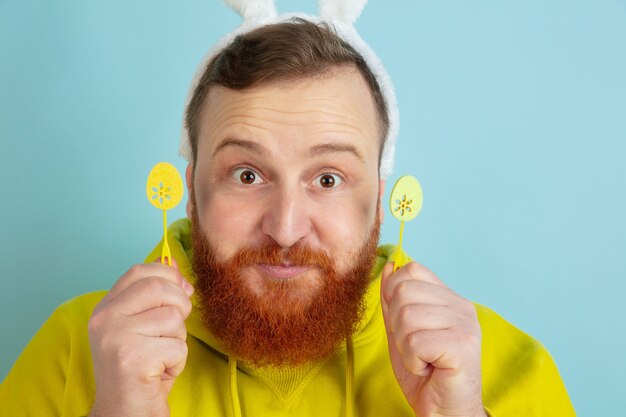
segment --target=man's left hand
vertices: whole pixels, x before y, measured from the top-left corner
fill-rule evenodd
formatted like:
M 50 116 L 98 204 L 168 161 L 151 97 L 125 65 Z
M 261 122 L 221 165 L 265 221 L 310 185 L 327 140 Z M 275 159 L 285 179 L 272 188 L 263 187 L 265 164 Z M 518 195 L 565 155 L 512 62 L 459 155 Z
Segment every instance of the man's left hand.
M 417 417 L 444 416 L 486 416 L 482 403 L 481 372 L 481 331 L 474 305 L 451 290 L 431 271 L 416 262 L 412 262 L 393 272 L 393 263 L 388 263 L 383 270 L 381 289 L 381 299 L 392 367 L 405 396 Z

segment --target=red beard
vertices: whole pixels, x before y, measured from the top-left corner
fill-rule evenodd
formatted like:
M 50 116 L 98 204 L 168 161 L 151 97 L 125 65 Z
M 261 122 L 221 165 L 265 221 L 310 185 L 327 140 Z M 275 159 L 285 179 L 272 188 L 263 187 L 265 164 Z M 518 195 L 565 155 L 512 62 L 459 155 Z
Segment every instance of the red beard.
M 192 215 L 192 227 L 193 249 L 192 264 L 196 279 L 196 296 L 205 325 L 222 343 L 228 355 L 256 366 L 295 366 L 325 358 L 334 352 L 345 338 L 353 334 L 362 319 L 365 309 L 364 296 L 370 282 L 371 271 L 375 261 L 380 225 L 379 220 L 374 224 L 367 242 L 361 247 L 348 272 L 340 274 L 335 270 L 332 260 L 322 251 L 298 244 L 288 249 L 283 249 L 274 242 L 258 247 L 245 248 L 227 261 L 220 262 L 214 249 L 200 228 L 194 208 Z M 245 278 L 244 270 L 253 269 L 255 264 L 277 264 L 286 263 L 309 267 L 308 276 L 282 280 L 263 278 L 261 287 L 252 291 Z

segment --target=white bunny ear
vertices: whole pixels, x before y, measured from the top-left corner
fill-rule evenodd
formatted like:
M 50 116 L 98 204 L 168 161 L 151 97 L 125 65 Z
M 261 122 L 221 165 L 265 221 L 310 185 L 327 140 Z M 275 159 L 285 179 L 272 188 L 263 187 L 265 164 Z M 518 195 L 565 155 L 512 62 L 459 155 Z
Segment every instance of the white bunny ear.
M 269 20 L 275 18 L 277 14 L 273 0 L 224 0 L 225 3 L 242 16 L 244 20 L 244 24 L 255 23 Z
M 337 20 L 352 26 L 361 13 L 367 1 L 368 0 L 318 0 L 319 16 L 325 20 Z

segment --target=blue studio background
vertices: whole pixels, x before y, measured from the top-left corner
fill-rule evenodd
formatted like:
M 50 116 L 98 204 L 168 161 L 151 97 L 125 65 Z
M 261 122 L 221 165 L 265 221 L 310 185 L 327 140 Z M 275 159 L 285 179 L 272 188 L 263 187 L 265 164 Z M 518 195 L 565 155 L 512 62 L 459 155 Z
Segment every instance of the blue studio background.
M 542 340 L 554 356 L 579 416 L 602 416 L 626 409 L 624 384 L 626 340 L 626 5 L 624 0 L 474 0 L 369 1 L 356 26 L 385 62 L 397 89 L 401 113 L 401 129 L 395 173 L 390 182 L 409 172 L 420 179 L 425 193 L 424 211 L 405 229 L 405 244 L 411 254 L 464 296 L 491 307 L 520 328 Z M 183 171 L 186 165 L 176 152 L 186 90 L 196 65 L 211 44 L 238 25 L 240 17 L 216 0 L 175 2 L 157 1 L 107 1 L 93 2 L 0 0 L 0 283 L 0 380 L 4 377 L 21 350 L 54 308 L 64 300 L 88 291 L 109 288 L 131 264 L 139 262 L 161 237 L 161 213 L 147 203 L 144 190 L 147 174 L 155 162 L 167 159 Z M 317 11 L 313 1 L 277 1 L 279 10 Z M 389 214 L 382 233 L 384 241 L 396 241 L 399 225 Z M 183 203 L 168 218 L 184 216 Z

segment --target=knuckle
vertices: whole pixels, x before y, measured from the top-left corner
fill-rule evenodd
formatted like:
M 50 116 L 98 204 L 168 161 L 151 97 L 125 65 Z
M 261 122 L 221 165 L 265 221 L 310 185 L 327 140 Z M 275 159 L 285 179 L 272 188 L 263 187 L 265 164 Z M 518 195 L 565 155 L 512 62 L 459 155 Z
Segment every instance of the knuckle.
M 407 292 L 408 288 L 408 284 L 407 281 L 403 281 L 399 283 L 398 283 L 395 289 L 395 293 L 394 296 L 396 297 L 400 297 Z
M 474 304 L 466 298 L 460 297 L 461 305 L 465 312 L 469 315 L 476 315 L 476 310 Z
M 177 360 L 183 360 L 187 357 L 188 353 L 188 347 L 186 341 L 181 339 L 173 339 L 171 347 L 171 355 Z
M 168 316 L 171 321 L 172 325 L 178 326 L 182 323 L 183 323 L 185 318 L 183 314 L 179 308 L 172 306 L 169 309 Z
M 421 269 L 419 265 L 415 262 L 409 262 L 411 263 L 407 264 L 407 271 L 412 275 L 418 275 L 421 271 Z
M 410 333 L 406 338 L 405 344 L 406 348 L 406 351 L 410 352 L 414 352 L 418 347 L 420 344 L 419 336 L 418 333 Z
M 183 315 L 184 315 L 183 319 L 184 319 L 189 316 L 193 308 L 191 300 L 187 298 L 185 298 L 183 302 Z
M 87 329 L 89 334 L 98 334 L 105 325 L 107 321 L 106 314 L 106 310 L 99 310 L 94 312 L 88 321 L 87 325 Z
M 139 264 L 135 264 L 131 266 L 127 272 L 127 275 L 132 276 L 134 276 L 141 275 L 143 271 L 143 265 Z
M 88 331 L 89 334 L 96 333 L 98 330 L 100 326 L 101 321 L 100 316 L 99 314 L 95 314 L 90 317 L 90 318 L 87 325 Z
M 405 305 L 400 308 L 398 315 L 398 322 L 404 324 L 410 321 L 413 315 L 413 309 L 411 305 Z
M 176 284 L 180 285 L 182 286 L 184 279 L 183 275 L 181 274 L 179 270 L 175 269 L 173 271 L 172 269 L 173 276 L 175 280 Z
M 188 346 L 185 340 L 179 340 L 180 346 L 180 350 L 183 357 L 186 357 L 188 353 Z
M 143 280 L 143 285 L 146 287 L 145 290 L 152 293 L 159 294 L 157 293 L 162 293 L 165 289 L 166 286 L 162 279 L 157 277 L 148 277 Z

